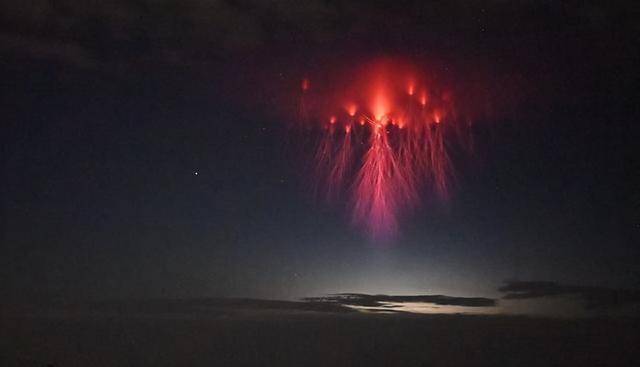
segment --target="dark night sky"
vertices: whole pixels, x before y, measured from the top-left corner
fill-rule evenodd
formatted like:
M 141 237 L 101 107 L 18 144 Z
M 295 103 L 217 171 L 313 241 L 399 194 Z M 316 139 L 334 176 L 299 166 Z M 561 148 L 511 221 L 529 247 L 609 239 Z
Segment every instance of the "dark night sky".
M 15 2 L 1 5 L 0 35 L 2 95 L 2 253 L 0 265 L 3 298 L 170 297 L 239 296 L 288 299 L 334 292 L 413 294 L 419 293 L 498 297 L 497 289 L 505 279 L 539 280 L 614 288 L 640 287 L 640 172 L 638 158 L 638 6 L 592 2 L 478 2 L 470 6 L 464 1 L 435 5 L 397 1 L 391 6 L 371 6 L 369 2 L 281 1 L 143 1 L 80 5 L 72 1 Z M 313 201 L 287 144 L 290 139 L 280 114 L 282 88 L 295 88 L 303 73 L 320 65 L 382 54 L 436 58 L 462 74 L 480 68 L 494 80 L 518 81 L 525 97 L 477 131 L 481 147 L 477 159 L 460 167 L 458 188 L 448 204 L 427 203 L 405 222 L 394 245 L 379 247 L 348 225 L 341 211 Z

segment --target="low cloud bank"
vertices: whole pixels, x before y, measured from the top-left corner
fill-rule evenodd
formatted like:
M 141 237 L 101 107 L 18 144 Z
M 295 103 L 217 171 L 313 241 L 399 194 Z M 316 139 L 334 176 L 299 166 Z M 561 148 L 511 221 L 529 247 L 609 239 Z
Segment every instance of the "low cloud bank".
M 490 298 L 474 297 L 456 297 L 441 295 L 374 295 L 354 293 L 340 293 L 321 297 L 312 297 L 304 298 L 305 301 L 316 303 L 326 303 L 346 306 L 365 307 L 379 308 L 383 310 L 393 311 L 394 308 L 401 308 L 403 304 L 421 304 L 437 306 L 487 307 L 496 307 L 496 300 Z
M 504 285 L 497 290 L 505 294 L 502 299 L 509 300 L 521 300 L 545 298 L 574 298 L 581 302 L 585 309 L 590 310 L 608 310 L 624 308 L 628 306 L 640 306 L 640 290 L 628 289 L 619 289 L 603 287 L 565 285 L 550 281 L 507 281 Z

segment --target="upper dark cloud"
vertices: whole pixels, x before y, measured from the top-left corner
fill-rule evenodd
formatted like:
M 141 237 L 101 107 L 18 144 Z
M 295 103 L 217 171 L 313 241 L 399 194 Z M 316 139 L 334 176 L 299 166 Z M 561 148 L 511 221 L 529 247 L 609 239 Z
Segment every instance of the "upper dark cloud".
M 52 1 L 48 0 L 20 1 L 4 1 L 0 6 L 0 49 L 31 57 L 60 60 L 76 66 L 120 68 L 161 63 L 173 65 L 195 65 L 226 58 L 237 52 L 252 52 L 261 57 L 297 49 L 304 50 L 322 45 L 348 44 L 351 40 L 373 49 L 382 45 L 415 44 L 424 49 L 434 42 L 441 46 L 449 44 L 451 48 L 459 48 L 462 40 L 481 34 L 501 37 L 505 34 L 527 34 L 540 32 L 539 19 L 529 15 L 534 13 L 546 18 L 558 17 L 558 21 L 548 20 L 552 24 L 561 24 L 570 20 L 581 29 L 594 30 L 610 27 L 612 19 L 625 21 L 623 8 L 586 3 L 576 7 L 542 6 L 536 1 L 491 1 L 470 3 L 466 1 L 433 2 L 413 1 L 379 3 L 362 0 L 351 1 L 239 0 L 152 0 L 93 2 L 66 0 Z
M 266 45 L 310 45 L 332 41 L 346 34 L 354 35 L 368 30 L 360 24 L 376 20 L 356 15 L 361 9 L 349 2 L 301 1 L 267 1 L 155 0 L 91 2 L 35 0 L 26 2 L 18 1 L 3 2 L 0 6 L 0 47 L 37 57 L 62 59 L 76 65 L 79 59 L 92 59 L 94 63 L 131 64 L 153 61 L 171 64 L 190 64 L 228 57 L 229 53 L 252 51 Z
M 629 305 L 640 304 L 640 290 L 617 289 L 602 287 L 563 285 L 556 282 L 546 281 L 508 281 L 505 285 L 499 288 L 499 291 L 505 293 L 503 299 L 519 300 L 549 297 L 575 297 L 582 301 L 586 309 L 606 309 L 617 308 Z
M 306 301 L 354 306 L 370 307 L 393 308 L 389 303 L 422 303 L 443 306 L 489 307 L 493 307 L 497 304 L 494 299 L 478 297 L 456 297 L 441 295 L 401 295 L 397 296 L 387 295 L 373 295 L 353 293 L 342 293 L 321 297 L 313 297 L 305 298 Z

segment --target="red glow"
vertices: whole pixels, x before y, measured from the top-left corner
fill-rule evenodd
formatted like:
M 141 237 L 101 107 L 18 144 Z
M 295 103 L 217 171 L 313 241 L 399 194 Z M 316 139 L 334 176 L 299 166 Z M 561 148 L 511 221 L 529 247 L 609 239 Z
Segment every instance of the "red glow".
M 355 116 L 355 115 L 357 111 L 357 105 L 353 103 L 351 103 L 346 107 L 348 115 L 352 117 Z
M 435 110 L 433 114 L 433 119 L 435 123 L 439 124 L 441 121 L 441 111 L 437 110 Z
M 308 90 L 309 88 L 309 80 L 305 78 L 304 78 L 301 83 L 301 87 L 303 92 Z
M 420 103 L 423 107 L 426 106 L 428 98 L 427 95 L 427 93 L 423 91 L 421 94 L 420 99 Z
M 404 205 L 406 201 L 412 199 L 413 195 L 410 191 L 412 186 L 408 183 L 402 168 L 398 163 L 396 155 L 388 140 L 387 134 L 381 133 L 381 127 L 377 125 L 375 131 L 370 138 L 370 147 L 364 157 L 364 163 L 356 178 L 354 214 L 354 219 L 357 223 L 369 228 L 374 238 L 381 239 L 395 232 L 397 225 L 399 209 Z
M 334 199 L 341 193 L 349 195 L 353 221 L 357 226 L 365 229 L 375 239 L 390 238 L 396 230 L 405 212 L 419 204 L 420 195 L 426 186 L 444 198 L 448 197 L 453 173 L 448 148 L 457 135 L 448 133 L 449 129 L 457 133 L 470 125 L 454 120 L 463 114 L 453 110 L 454 100 L 450 85 L 442 86 L 429 81 L 420 70 L 403 63 L 386 60 L 373 63 L 349 74 L 349 80 L 327 81 L 330 92 L 311 94 L 313 101 L 309 100 L 309 123 L 322 120 L 312 116 L 330 116 L 328 126 L 315 150 L 316 180 L 328 197 Z M 302 90 L 306 91 L 309 86 L 308 79 L 303 79 Z M 470 116 L 464 116 L 466 122 Z
M 371 109 L 374 117 L 376 121 L 381 121 L 383 117 L 389 113 L 390 109 L 390 104 L 387 90 L 383 87 L 377 87 L 371 103 Z

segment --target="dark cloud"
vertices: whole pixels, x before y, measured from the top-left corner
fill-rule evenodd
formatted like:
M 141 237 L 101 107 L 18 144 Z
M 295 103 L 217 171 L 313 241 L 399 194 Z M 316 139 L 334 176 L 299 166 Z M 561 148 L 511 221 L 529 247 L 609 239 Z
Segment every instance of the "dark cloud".
M 0 47 L 37 57 L 76 60 L 79 49 L 95 61 L 107 62 L 111 64 L 157 62 L 172 64 L 195 63 L 229 57 L 229 53 L 253 51 L 264 45 L 309 45 L 332 41 L 346 34 L 356 35 L 363 19 L 356 16 L 359 9 L 348 2 L 331 3 L 323 1 L 252 1 L 169 0 L 153 1 L 149 0 L 131 1 L 88 2 L 36 0 L 27 2 L 4 2 L 1 6 Z M 49 48 L 55 48 L 57 54 L 53 56 Z M 68 54 L 61 58 L 59 54 Z
M 99 67 L 98 61 L 91 57 L 84 48 L 72 43 L 64 43 L 54 40 L 45 40 L 35 37 L 7 34 L 0 34 L 0 48 L 8 52 L 38 59 L 45 59 L 62 63 L 83 69 L 94 69 Z
M 608 309 L 640 304 L 640 290 L 616 289 L 602 287 L 563 285 L 556 282 L 546 281 L 507 281 L 506 284 L 498 289 L 501 292 L 505 293 L 503 299 L 514 300 L 520 300 L 551 297 L 572 297 L 577 298 L 582 301 L 586 309 L 592 310 L 599 309 Z
M 339 304 L 320 302 L 307 302 L 242 298 L 195 298 L 193 299 L 156 299 L 134 300 L 108 300 L 88 302 L 58 302 L 50 300 L 34 304 L 4 304 L 0 309 L 4 314 L 20 314 L 62 310 L 81 313 L 86 312 L 99 313 L 122 312 L 132 314 L 177 314 L 204 315 L 214 316 L 219 315 L 225 315 L 242 312 L 277 311 L 295 312 L 299 311 L 310 312 L 347 313 L 357 312 L 350 308 Z
M 319 297 L 313 297 L 305 298 L 306 301 L 324 303 L 354 306 L 390 308 L 398 307 L 389 303 L 418 303 L 431 304 L 441 306 L 489 307 L 493 307 L 497 305 L 494 299 L 478 297 L 456 297 L 441 295 L 401 295 L 397 296 L 387 295 L 373 295 L 353 293 L 342 293 Z
M 133 314 L 181 314 L 214 316 L 248 312 L 310 312 L 333 313 L 348 313 L 359 312 L 349 306 L 371 307 L 370 311 L 380 311 L 396 313 L 411 313 L 402 309 L 401 303 L 421 303 L 426 305 L 445 306 L 493 307 L 497 304 L 494 299 L 480 298 L 452 297 L 440 295 L 423 295 L 397 296 L 344 293 L 320 297 L 312 297 L 304 298 L 300 301 L 269 300 L 245 298 L 213 298 L 167 299 L 113 300 L 107 300 L 83 302 L 49 300 L 37 303 L 3 304 L 0 310 L 6 314 L 25 314 L 64 310 L 71 313 L 110 313 L 115 312 Z
M 250 48 L 260 42 L 264 33 L 255 17 L 250 13 L 225 1 L 201 1 L 197 0 L 177 1 L 112 1 L 105 3 L 98 2 L 52 1 L 9 2 L 0 5 L 3 21 L 0 30 L 2 37 L 0 47 L 32 57 L 68 61 L 75 65 L 79 54 L 97 64 L 103 64 L 113 68 L 151 63 L 184 64 L 213 58 L 226 52 L 231 48 L 242 49 Z M 56 53 L 52 55 L 51 48 L 56 48 Z
M 103 65 L 113 68 L 162 64 L 191 66 L 228 58 L 230 53 L 276 54 L 294 48 L 305 50 L 323 45 L 333 50 L 336 44 L 346 45 L 363 44 L 369 49 L 383 46 L 410 44 L 424 49 L 437 43 L 439 48 L 448 43 L 450 48 L 458 49 L 462 40 L 482 34 L 501 38 L 504 33 L 526 34 L 539 31 L 529 15 L 533 10 L 558 19 L 558 24 L 569 20 L 587 30 L 599 29 L 611 25 L 611 18 L 626 20 L 622 7 L 606 7 L 587 4 L 571 11 L 560 6 L 542 6 L 533 1 L 520 1 L 516 4 L 500 1 L 470 3 L 466 1 L 432 2 L 413 1 L 380 3 L 367 1 L 277 0 L 266 1 L 250 0 L 151 0 L 94 2 L 36 0 L 32 1 L 7 1 L 0 4 L 0 49 L 31 57 L 67 61 L 76 66 Z

